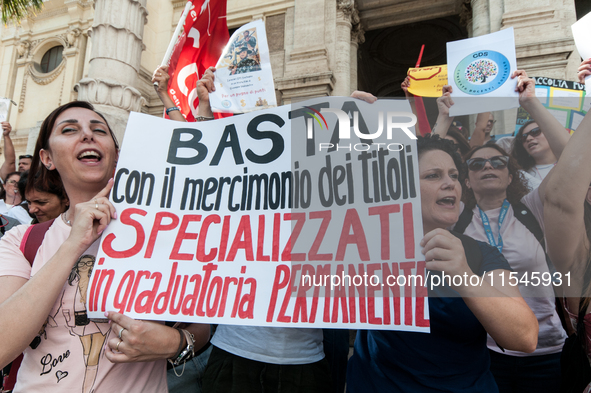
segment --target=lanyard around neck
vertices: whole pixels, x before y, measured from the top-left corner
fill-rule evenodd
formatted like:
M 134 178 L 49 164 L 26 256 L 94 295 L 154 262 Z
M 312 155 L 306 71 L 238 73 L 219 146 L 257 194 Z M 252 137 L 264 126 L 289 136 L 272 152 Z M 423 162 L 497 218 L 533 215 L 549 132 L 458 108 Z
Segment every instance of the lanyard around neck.
M 510 205 L 506 198 L 503 203 L 499 214 L 498 223 L 498 242 L 495 241 L 488 217 L 485 212 L 478 207 L 480 214 L 481 218 L 488 241 L 490 245 L 496 247 L 502 253 L 503 246 L 503 242 L 501 234 L 501 228 L 507 213 Z

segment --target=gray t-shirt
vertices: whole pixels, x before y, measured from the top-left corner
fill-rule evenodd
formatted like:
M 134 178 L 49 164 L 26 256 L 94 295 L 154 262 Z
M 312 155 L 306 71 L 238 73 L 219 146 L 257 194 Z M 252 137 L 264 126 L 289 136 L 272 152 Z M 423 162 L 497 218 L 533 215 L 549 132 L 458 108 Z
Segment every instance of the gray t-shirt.
M 1 225 L 0 232 L 0 239 L 4 234 L 4 233 L 8 231 L 12 228 L 18 225 L 21 225 L 20 221 L 11 217 L 9 217 L 5 215 L 0 214 L 0 222 L 1 220 L 0 227 Z

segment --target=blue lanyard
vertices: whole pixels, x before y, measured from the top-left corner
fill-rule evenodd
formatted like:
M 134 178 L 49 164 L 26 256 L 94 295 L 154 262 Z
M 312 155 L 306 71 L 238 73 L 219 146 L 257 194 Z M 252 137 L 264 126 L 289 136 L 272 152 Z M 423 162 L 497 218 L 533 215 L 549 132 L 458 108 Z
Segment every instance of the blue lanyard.
M 501 234 L 501 228 L 507 213 L 510 205 L 506 198 L 503 203 L 499 214 L 498 223 L 499 234 L 498 235 L 498 245 L 495 241 L 493 234 L 488 217 L 485 212 L 478 207 L 480 214 L 481 218 L 487 238 L 490 245 L 496 247 L 502 253 L 503 246 L 503 242 Z

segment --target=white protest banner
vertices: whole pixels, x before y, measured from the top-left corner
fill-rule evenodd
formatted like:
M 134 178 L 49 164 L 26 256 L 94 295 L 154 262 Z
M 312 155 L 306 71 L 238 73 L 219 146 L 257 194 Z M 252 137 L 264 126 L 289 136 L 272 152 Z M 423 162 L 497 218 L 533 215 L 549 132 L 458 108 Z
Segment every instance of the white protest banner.
M 6 98 L 1 98 L 0 101 L 0 122 L 4 122 L 7 121 L 8 117 L 8 113 L 11 102 L 11 100 Z
M 450 109 L 450 116 L 456 116 L 507 109 L 518 107 L 518 94 L 515 90 L 516 82 L 511 78 L 511 74 L 517 69 L 513 27 L 490 34 L 447 43 L 448 82 L 453 88 L 452 96 L 455 103 Z
M 277 106 L 265 26 L 263 20 L 257 20 L 240 27 L 231 37 L 216 65 L 215 80 L 215 91 L 210 94 L 210 104 L 214 112 L 242 113 Z
M 416 120 L 407 101 L 383 100 L 370 104 L 350 98 L 327 97 L 209 122 L 181 123 L 132 112 L 126 131 L 111 197 L 118 214 L 103 234 L 87 297 L 89 317 L 101 317 L 106 310 L 117 310 L 133 318 L 284 327 L 329 327 L 429 331 L 427 288 L 424 284 L 425 265 L 419 242 L 423 236 L 416 147 L 412 126 Z
M 591 44 L 590 40 L 591 34 L 591 13 L 590 12 L 571 26 L 572 32 L 576 47 L 581 57 L 585 60 L 591 58 Z M 591 76 L 585 78 L 586 91 L 591 91 Z

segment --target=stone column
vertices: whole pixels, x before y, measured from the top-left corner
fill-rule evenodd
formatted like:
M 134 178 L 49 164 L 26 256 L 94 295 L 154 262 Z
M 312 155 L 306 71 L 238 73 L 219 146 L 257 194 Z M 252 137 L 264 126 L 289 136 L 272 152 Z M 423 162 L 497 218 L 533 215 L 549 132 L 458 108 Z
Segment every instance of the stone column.
M 76 87 L 79 94 L 78 99 L 91 102 L 100 111 L 105 114 L 111 126 L 121 141 L 130 111 L 140 111 L 142 106 L 146 101 L 137 88 L 138 74 L 140 67 L 141 54 L 144 48 L 142 41 L 144 28 L 147 18 L 146 0 L 97 0 L 95 4 L 94 22 L 89 34 L 92 44 L 92 48 L 89 64 L 88 77 L 80 80 Z
M 335 65 L 334 70 L 335 84 L 332 94 L 336 96 L 346 96 L 350 95 L 351 59 L 351 47 L 352 15 L 355 11 L 354 0 L 339 0 L 337 6 L 335 40 Z
M 358 84 L 358 50 L 359 44 L 363 44 L 365 42 L 364 31 L 362 27 L 360 22 L 360 18 L 358 12 L 356 12 L 352 15 L 352 19 L 353 27 L 351 32 L 350 51 L 350 88 L 351 92 L 358 89 L 357 82 Z
M 489 11 L 488 0 L 471 0 L 472 14 L 472 36 L 475 37 L 487 34 L 491 32 L 490 30 Z

